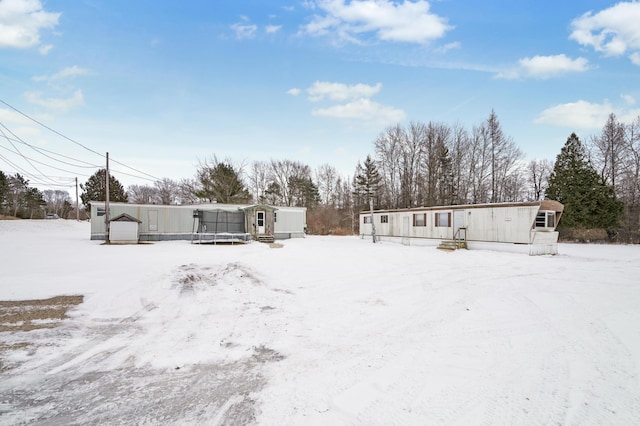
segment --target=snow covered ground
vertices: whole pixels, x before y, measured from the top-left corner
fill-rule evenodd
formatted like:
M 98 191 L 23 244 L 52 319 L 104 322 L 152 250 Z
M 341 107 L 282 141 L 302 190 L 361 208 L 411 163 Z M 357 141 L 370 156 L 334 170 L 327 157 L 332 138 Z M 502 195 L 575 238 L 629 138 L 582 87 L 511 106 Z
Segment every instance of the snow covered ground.
M 293 425 L 556 424 L 631 425 L 640 420 L 640 247 L 560 244 L 558 256 L 531 257 L 520 254 L 485 251 L 441 252 L 432 247 L 410 247 L 389 243 L 374 244 L 356 237 L 312 237 L 285 241 L 281 249 L 258 243 L 242 245 L 192 245 L 184 241 L 110 247 L 89 239 L 89 224 L 51 219 L 47 221 L 0 221 L 0 300 L 39 299 L 62 295 L 85 295 L 84 299 L 57 328 L 0 333 L 0 357 L 5 370 L 0 373 L 0 424 L 236 424 Z

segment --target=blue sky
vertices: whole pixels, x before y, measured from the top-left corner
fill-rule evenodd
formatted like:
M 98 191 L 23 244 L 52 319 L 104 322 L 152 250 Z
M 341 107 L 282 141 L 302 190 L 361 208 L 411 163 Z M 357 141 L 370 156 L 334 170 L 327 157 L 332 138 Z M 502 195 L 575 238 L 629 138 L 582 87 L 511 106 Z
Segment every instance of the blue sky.
M 640 3 L 600 1 L 495 1 L 287 0 L 182 1 L 112 0 L 0 0 L 0 100 L 85 146 L 146 174 L 112 163 L 115 176 L 124 184 L 152 184 L 153 177 L 192 178 L 199 162 L 214 155 L 247 164 L 255 160 L 292 159 L 315 167 L 328 162 L 346 176 L 372 151 L 374 139 L 390 125 L 432 121 L 459 124 L 470 130 L 496 111 L 505 133 L 513 138 L 528 159 L 555 157 L 572 131 L 584 139 L 600 131 L 611 111 L 628 123 L 640 114 Z M 10 131 L 30 145 L 69 157 L 67 165 L 52 160 L 19 141 L 12 144 L 0 133 L 0 171 L 24 174 L 43 188 L 77 177 L 83 183 L 95 170 L 76 160 L 102 165 L 100 156 L 35 124 L 6 105 L 0 103 L 0 122 L 5 135 Z

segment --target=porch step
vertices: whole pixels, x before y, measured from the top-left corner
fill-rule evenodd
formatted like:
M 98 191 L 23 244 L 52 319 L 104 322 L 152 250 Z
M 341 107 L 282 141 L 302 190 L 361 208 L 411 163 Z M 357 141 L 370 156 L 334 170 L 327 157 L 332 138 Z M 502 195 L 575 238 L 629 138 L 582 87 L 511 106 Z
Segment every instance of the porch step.
M 467 249 L 467 245 L 465 241 L 443 240 L 437 248 L 437 249 L 445 251 L 454 251 L 458 249 Z
M 266 243 L 272 243 L 274 242 L 274 238 L 273 235 L 265 234 L 260 234 L 256 236 L 256 240 L 259 242 Z

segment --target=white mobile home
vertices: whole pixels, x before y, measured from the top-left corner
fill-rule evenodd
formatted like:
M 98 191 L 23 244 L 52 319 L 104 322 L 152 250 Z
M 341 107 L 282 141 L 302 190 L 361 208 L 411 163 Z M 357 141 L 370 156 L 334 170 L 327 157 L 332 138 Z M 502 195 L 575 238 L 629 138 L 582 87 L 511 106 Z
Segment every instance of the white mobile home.
M 304 237 L 306 226 L 306 207 L 278 207 L 262 205 L 203 204 L 193 205 L 161 205 L 118 203 L 109 203 L 109 216 L 113 218 L 125 214 L 140 221 L 138 231 L 140 241 L 186 240 L 202 242 L 211 241 L 247 241 L 251 239 L 283 239 Z M 91 201 L 91 240 L 106 240 L 105 201 Z
M 564 208 L 561 203 L 549 200 L 531 202 L 425 207 L 407 209 L 387 210 L 366 211 L 360 213 L 360 236 L 372 235 L 372 219 L 374 224 L 376 238 L 383 241 L 394 241 L 409 245 L 436 245 L 445 240 L 453 240 L 465 242 L 467 248 L 489 248 L 512 251 L 527 252 L 531 255 L 548 254 L 557 254 L 558 233 L 556 229 Z

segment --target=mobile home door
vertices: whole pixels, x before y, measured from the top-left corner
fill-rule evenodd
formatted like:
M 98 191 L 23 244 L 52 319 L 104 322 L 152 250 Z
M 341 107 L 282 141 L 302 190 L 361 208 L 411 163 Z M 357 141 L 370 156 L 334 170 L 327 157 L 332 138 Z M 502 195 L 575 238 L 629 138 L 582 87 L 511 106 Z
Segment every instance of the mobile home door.
M 264 234 L 265 232 L 265 211 L 258 211 L 257 210 L 256 215 L 257 233 L 260 234 Z
M 460 228 L 465 228 L 465 219 L 466 215 L 464 210 L 454 210 L 453 215 L 453 223 L 454 237 Z M 466 240 L 466 230 L 461 230 L 459 236 L 462 240 Z

